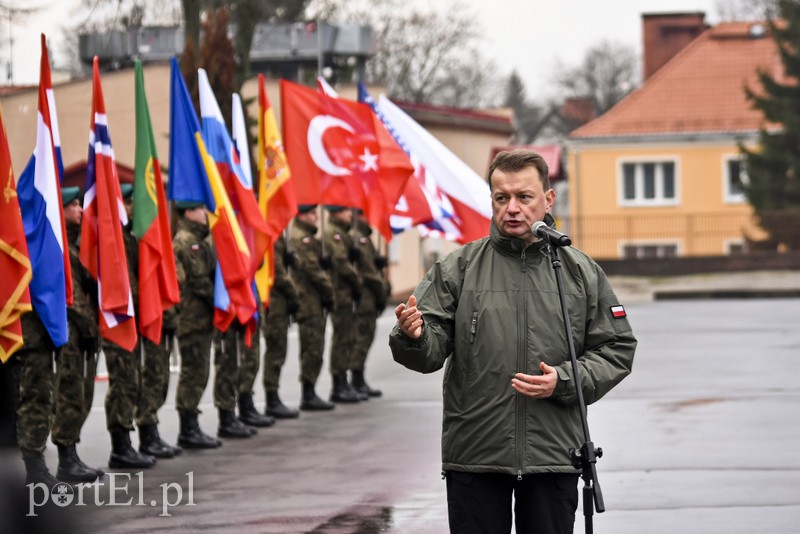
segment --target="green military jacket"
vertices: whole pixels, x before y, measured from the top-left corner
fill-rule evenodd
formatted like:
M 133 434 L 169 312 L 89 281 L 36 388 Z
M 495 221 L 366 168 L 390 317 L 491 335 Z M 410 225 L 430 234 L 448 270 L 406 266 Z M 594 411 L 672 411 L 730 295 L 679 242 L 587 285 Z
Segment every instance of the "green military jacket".
M 300 307 L 295 319 L 299 322 L 304 319 L 323 316 L 323 308 L 322 304 L 325 300 L 333 304 L 333 289 L 329 275 L 320 265 L 320 259 L 322 254 L 321 241 L 316 237 L 317 227 L 295 219 L 290 232 L 290 247 L 298 256 L 298 266 L 292 273 L 292 278 L 299 297 Z
M 387 286 L 381 273 L 378 269 L 375 262 L 377 253 L 371 238 L 373 231 L 369 225 L 357 220 L 354 225 L 353 238 L 355 247 L 360 251 L 357 263 L 357 269 L 361 277 L 364 289 L 357 311 L 364 314 L 380 313 L 385 306 L 387 298 Z
M 81 225 L 67 222 L 67 229 L 71 271 L 72 275 L 73 303 L 68 309 L 68 318 L 77 328 L 82 339 L 97 339 L 99 334 L 98 319 L 97 283 L 80 261 L 79 250 Z
M 413 341 L 396 326 L 389 337 L 394 359 L 408 368 L 428 374 L 444 367 L 442 455 L 444 470 L 506 473 L 520 475 L 545 472 L 574 472 L 568 449 L 582 446 L 584 438 L 556 280 L 547 245 L 542 240 L 525 247 L 523 241 L 503 236 L 493 224 L 489 237 L 474 241 L 435 263 L 414 291 L 424 321 L 422 337 Z M 582 378 L 581 387 L 587 404 L 597 401 L 631 372 L 636 342 L 626 316 L 599 265 L 576 248 L 563 248 L 560 253 L 564 283 L 574 342 Z M 531 399 L 512 390 L 511 380 L 515 373 L 539 374 L 540 361 L 556 368 L 560 379 L 550 399 Z
M 272 287 L 270 291 L 269 312 L 270 315 L 274 314 L 285 315 L 287 312 L 287 303 L 290 301 L 298 302 L 298 295 L 293 281 L 284 263 L 284 255 L 286 252 L 286 243 L 282 234 L 273 246 L 274 264 L 274 275 Z
M 203 330 L 208 330 L 213 327 L 214 305 L 214 280 L 216 264 L 216 258 L 211 239 L 208 226 L 181 218 L 178 223 L 178 228 L 173 240 L 173 247 L 179 271 L 183 276 L 179 276 L 181 302 L 178 306 L 178 316 L 177 335 L 182 336 Z
M 324 235 L 326 249 L 333 263 L 333 282 L 335 301 L 337 309 L 343 309 L 351 307 L 353 303 L 353 291 L 361 292 L 361 277 L 350 259 L 350 250 L 353 246 L 353 240 L 349 233 L 350 224 L 336 217 L 330 217 Z

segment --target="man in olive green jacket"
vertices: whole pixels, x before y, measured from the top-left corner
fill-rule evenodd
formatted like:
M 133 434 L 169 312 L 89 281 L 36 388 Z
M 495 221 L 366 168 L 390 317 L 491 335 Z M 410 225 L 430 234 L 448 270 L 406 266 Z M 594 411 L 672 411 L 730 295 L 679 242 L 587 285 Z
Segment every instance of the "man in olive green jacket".
M 444 377 L 444 411 L 442 441 L 443 469 L 446 473 L 451 532 L 509 532 L 511 528 L 511 495 L 515 495 L 516 532 L 572 532 L 577 504 L 577 471 L 572 464 L 568 449 L 581 447 L 584 437 L 555 276 L 550 259 L 550 245 L 534 236 L 530 226 L 537 221 L 554 222 L 549 213 L 556 193 L 550 187 L 546 162 L 537 153 L 522 151 L 500 152 L 488 170 L 493 212 L 490 237 L 471 242 L 433 265 L 408 301 L 395 309 L 398 321 L 389 341 L 395 360 L 416 371 L 430 374 L 447 364 Z M 564 284 L 585 401 L 590 404 L 601 398 L 631 371 L 636 342 L 625 314 L 599 265 L 574 247 L 560 251 Z

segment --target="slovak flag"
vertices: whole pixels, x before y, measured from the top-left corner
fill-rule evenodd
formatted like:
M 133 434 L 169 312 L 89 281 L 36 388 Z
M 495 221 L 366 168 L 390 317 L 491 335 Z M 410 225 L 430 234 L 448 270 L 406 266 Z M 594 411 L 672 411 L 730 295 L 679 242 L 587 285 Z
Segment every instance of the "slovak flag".
M 205 70 L 198 68 L 198 82 L 199 88 L 203 139 L 210 155 L 216 163 L 217 169 L 231 203 L 244 238 L 250 252 L 250 277 L 253 278 L 270 243 L 267 225 L 259 210 L 253 190 L 252 178 L 249 171 L 245 173 L 240 161 L 239 152 L 228 132 Z M 220 265 L 218 261 L 215 288 L 215 325 L 221 331 L 226 331 L 236 316 L 243 317 L 231 302 L 223 281 Z M 255 309 L 247 322 L 255 331 Z
M 370 225 L 376 228 L 389 241 L 392 235 L 388 218 L 413 170 L 408 157 L 397 145 L 369 107 L 365 104 L 337 98 L 281 79 L 282 113 L 286 151 L 296 184 L 297 199 L 300 204 L 329 204 L 363 209 Z
M 36 144 L 31 158 L 19 178 L 17 187 L 20 209 L 33 273 L 29 288 L 32 304 L 56 348 L 66 344 L 68 339 L 67 306 L 72 304 L 72 286 L 68 244 L 64 219 L 55 139 L 57 139 L 53 93 L 50 81 L 49 58 L 44 33 L 41 37 L 41 55 Z
M 454 231 L 458 232 L 457 242 L 464 243 L 488 236 L 492 214 L 490 190 L 487 182 L 448 149 L 438 140 L 382 94 L 378 102 L 378 109 L 426 169 L 426 174 L 434 179 L 437 189 L 445 196 L 452 206 L 455 215 L 444 223 L 453 223 Z
M 89 150 L 87 160 L 86 191 L 84 199 L 80 252 L 80 261 L 97 281 L 100 328 L 100 336 L 131 352 L 137 343 L 136 323 L 134 317 L 134 305 L 130 285 L 125 247 L 122 229 L 128 222 L 127 214 L 121 196 L 118 172 L 114 156 L 105 109 L 97 55 L 93 61 L 93 90 L 91 123 L 89 135 Z

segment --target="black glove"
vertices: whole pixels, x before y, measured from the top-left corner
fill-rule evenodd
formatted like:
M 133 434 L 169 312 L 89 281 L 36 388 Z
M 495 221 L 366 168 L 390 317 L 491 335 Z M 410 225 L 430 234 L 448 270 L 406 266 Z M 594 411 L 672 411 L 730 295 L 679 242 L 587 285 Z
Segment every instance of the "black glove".
M 353 301 L 358 305 L 361 301 L 362 295 L 362 291 L 360 287 L 356 286 L 355 286 L 351 288 L 351 296 Z
M 79 341 L 79 347 L 84 354 L 94 356 L 98 351 L 98 339 L 93 337 L 81 337 Z
M 294 298 L 287 300 L 287 311 L 290 316 L 294 316 L 299 311 L 300 305 L 299 301 Z
M 352 246 L 348 251 L 348 258 L 350 262 L 355 263 L 359 261 L 361 257 L 362 253 L 360 249 L 356 246 Z
M 388 266 L 388 258 L 385 256 L 383 256 L 377 255 L 374 260 L 375 266 L 378 270 L 381 270 Z
M 283 257 L 283 262 L 286 267 L 292 269 L 296 269 L 299 264 L 299 259 L 296 253 L 289 250 L 285 250 Z
M 333 263 L 332 259 L 329 255 L 325 255 L 320 257 L 319 262 L 321 268 L 325 270 L 331 270 L 333 267 Z
M 333 299 L 329 296 L 323 296 L 321 300 L 322 307 L 324 308 L 327 313 L 331 313 L 333 312 L 335 308 L 335 304 Z

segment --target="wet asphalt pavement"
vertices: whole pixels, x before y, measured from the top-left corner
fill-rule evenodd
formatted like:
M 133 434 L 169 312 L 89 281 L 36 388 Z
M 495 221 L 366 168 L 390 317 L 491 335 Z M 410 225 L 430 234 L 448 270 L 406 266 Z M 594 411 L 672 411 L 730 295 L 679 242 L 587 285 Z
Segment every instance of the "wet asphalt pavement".
M 632 326 L 640 342 L 632 375 L 589 410 L 591 439 L 605 451 L 598 463 L 598 477 L 608 511 L 593 517 L 596 533 L 800 533 L 800 457 L 795 453 L 800 434 L 800 299 L 779 299 L 638 301 L 626 306 Z M 388 308 L 379 321 L 378 333 L 368 363 L 367 378 L 372 386 L 383 390 L 384 397 L 355 405 L 340 405 L 331 413 L 303 413 L 298 420 L 281 421 L 248 440 L 226 440 L 219 450 L 186 453 L 173 460 L 161 460 L 151 469 L 106 475 L 101 486 L 88 487 L 67 506 L 37 508 L 38 520 L 54 519 L 62 532 L 73 526 L 80 532 L 197 532 L 354 534 L 431 534 L 447 532 L 445 487 L 440 475 L 441 372 L 423 377 L 392 362 L 386 341 L 394 316 Z M 97 382 L 94 409 L 85 426 L 78 451 L 87 464 L 105 468 L 110 447 L 102 405 L 107 383 Z M 299 398 L 296 328 L 292 327 L 280 395 L 288 405 L 297 406 Z M 168 401 L 160 413 L 162 437 L 174 441 L 179 421 L 174 409 L 175 374 Z M 217 418 L 208 386 L 200 424 L 208 433 L 216 432 Z M 19 473 L 23 468 L 17 451 L 0 450 L 4 473 Z M 58 465 L 55 447 L 49 443 L 46 458 L 53 473 Z M 316 389 L 321 396 L 329 394 L 330 378 L 324 373 Z M 583 533 L 583 517 L 579 506 L 575 532 Z M 30 518 L 19 531 L 33 532 Z M 258 390 L 256 404 L 263 407 L 263 391 Z

